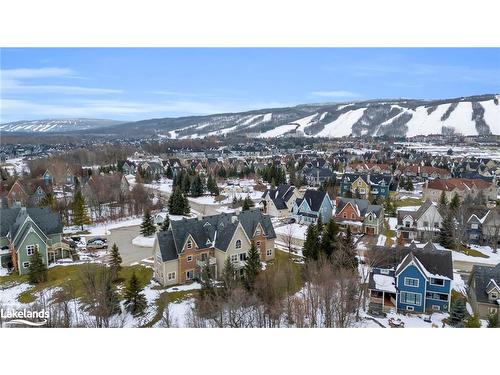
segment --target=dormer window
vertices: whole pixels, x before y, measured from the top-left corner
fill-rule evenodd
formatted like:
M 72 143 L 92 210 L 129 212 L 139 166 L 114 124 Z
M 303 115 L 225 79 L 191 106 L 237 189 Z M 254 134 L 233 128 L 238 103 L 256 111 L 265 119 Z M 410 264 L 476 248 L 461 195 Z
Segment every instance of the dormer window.
M 494 300 L 498 299 L 498 294 L 496 292 L 492 292 L 490 295 L 490 299 Z
M 255 234 L 257 236 L 261 235 L 261 230 L 260 229 L 256 229 Z
M 191 240 L 187 242 L 187 249 L 191 249 L 193 245 L 192 241 Z
M 235 244 L 236 249 L 241 249 L 241 240 L 237 240 Z
M 351 215 L 351 219 L 355 219 L 355 215 L 353 212 Z

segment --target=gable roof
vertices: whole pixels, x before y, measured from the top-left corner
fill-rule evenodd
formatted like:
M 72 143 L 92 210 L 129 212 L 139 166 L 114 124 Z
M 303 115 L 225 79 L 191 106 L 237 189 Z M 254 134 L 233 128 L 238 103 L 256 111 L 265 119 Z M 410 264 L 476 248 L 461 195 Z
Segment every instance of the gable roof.
M 336 214 L 340 213 L 346 205 L 350 203 L 357 211 L 359 216 L 364 217 L 370 213 L 370 212 L 374 213 L 378 218 L 383 208 L 381 205 L 372 205 L 369 201 L 361 199 L 351 198 L 338 198 L 336 206 Z
M 62 233 L 62 223 L 59 215 L 47 207 L 41 208 L 32 208 L 16 207 L 18 208 L 0 209 L 0 236 L 5 236 L 10 232 L 11 238 L 14 238 L 24 221 L 29 216 L 42 231 L 46 235 Z
M 264 197 L 268 194 L 270 199 L 272 200 L 277 209 L 281 210 L 282 209 L 287 209 L 288 207 L 286 202 L 291 198 L 294 193 L 295 188 L 293 185 L 283 184 L 274 189 L 268 189 L 264 192 L 263 197 Z
M 473 288 L 475 295 L 477 301 L 484 303 L 492 303 L 488 298 L 487 290 L 489 285 L 492 286 L 492 281 L 499 285 L 500 285 L 500 263 L 495 266 L 484 266 L 474 265 L 472 269 L 471 275 L 471 279 L 473 279 L 475 287 Z
M 308 189 L 305 193 L 303 198 L 302 199 L 300 198 L 296 200 L 298 206 L 301 207 L 300 206 L 304 200 L 306 201 L 312 211 L 318 212 L 320 209 L 326 195 L 326 192 L 316 190 Z
M 225 213 L 198 218 L 175 220 L 170 221 L 170 228 L 166 231 L 161 231 L 157 234 L 161 254 L 163 261 L 175 259 L 181 252 L 186 241 L 189 236 L 201 247 L 214 247 L 223 251 L 227 250 L 237 228 L 241 226 L 248 237 L 252 238 L 256 228 L 260 224 L 264 231 L 263 235 L 269 239 L 277 238 L 269 216 L 263 214 L 257 209 L 250 210 L 243 211 L 237 215 Z

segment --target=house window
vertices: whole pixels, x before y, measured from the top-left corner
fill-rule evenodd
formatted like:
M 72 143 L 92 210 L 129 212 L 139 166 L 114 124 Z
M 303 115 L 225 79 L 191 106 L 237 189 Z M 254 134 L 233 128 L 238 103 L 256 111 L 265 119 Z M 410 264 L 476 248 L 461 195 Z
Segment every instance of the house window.
M 477 223 L 473 223 L 472 225 L 471 223 L 471 229 L 478 229 L 478 224 Z
M 365 189 L 364 188 L 360 188 L 359 190 L 360 194 L 365 194 Z
M 236 249 L 241 249 L 241 240 L 237 240 L 235 244 Z
M 156 261 L 160 263 L 162 262 L 162 258 L 160 253 L 156 253 Z
M 490 315 L 494 315 L 497 314 L 498 310 L 497 308 L 491 307 L 489 309 L 489 313 Z
M 494 292 L 490 294 L 490 298 L 493 300 L 499 299 L 498 298 L 498 297 L 497 293 L 494 293 Z
M 201 255 L 201 259 L 202 261 L 206 261 L 208 258 L 208 254 L 206 253 L 202 253 Z
M 345 213 L 343 213 L 343 218 L 346 219 L 347 218 L 347 214 Z
M 405 292 L 401 292 L 400 297 L 400 302 L 404 304 L 407 304 L 419 306 L 421 305 L 421 294 L 419 293 Z
M 247 257 L 247 253 L 246 252 L 244 253 L 239 253 L 239 260 L 242 261 L 246 261 Z
M 32 256 L 33 255 L 36 248 L 36 245 L 28 245 L 26 246 L 27 254 L 28 256 Z
M 432 305 L 432 310 L 436 311 L 440 311 L 441 309 L 439 305 Z
M 405 227 L 409 228 L 411 224 L 410 221 L 406 221 L 405 223 Z
M 187 280 L 191 280 L 195 277 L 194 276 L 193 270 L 190 270 L 186 272 L 186 278 Z
M 439 228 L 440 224 L 439 222 L 435 222 L 434 224 L 434 228 Z
M 266 254 L 268 256 L 272 256 L 272 249 L 267 249 Z
M 444 286 L 444 279 L 431 278 L 430 281 L 430 283 L 431 285 Z
M 24 268 L 29 268 L 30 264 L 30 262 L 28 261 L 22 263 L 23 267 Z
M 192 258 L 191 254 L 190 256 L 187 256 L 187 262 L 191 262 L 193 258 Z
M 260 229 L 257 229 L 255 233 L 256 237 L 257 236 L 261 235 L 261 233 Z
M 355 215 L 353 212 L 351 215 L 351 219 L 355 219 Z
M 412 306 L 406 306 L 406 310 L 409 311 L 414 311 L 414 307 Z
M 257 241 L 256 244 L 257 249 L 260 250 L 261 242 L 259 241 Z
M 234 263 L 238 261 L 238 255 L 236 254 L 230 256 L 230 260 L 233 264 Z
M 171 280 L 175 280 L 176 276 L 176 272 L 169 272 L 167 275 L 167 279 L 170 281 Z
M 429 222 L 428 221 L 424 221 L 423 224 L 424 227 L 428 227 L 429 226 Z
M 426 294 L 426 298 L 429 299 L 437 300 L 442 301 L 447 301 L 448 299 L 448 295 L 439 293 L 427 292 Z
M 191 249 L 193 245 L 192 241 L 188 241 L 187 244 L 187 249 Z
M 380 272 L 380 274 L 385 275 L 389 275 L 389 269 L 381 269 Z
M 419 279 L 406 277 L 404 279 L 404 284 L 405 286 L 414 287 L 418 287 L 419 285 Z

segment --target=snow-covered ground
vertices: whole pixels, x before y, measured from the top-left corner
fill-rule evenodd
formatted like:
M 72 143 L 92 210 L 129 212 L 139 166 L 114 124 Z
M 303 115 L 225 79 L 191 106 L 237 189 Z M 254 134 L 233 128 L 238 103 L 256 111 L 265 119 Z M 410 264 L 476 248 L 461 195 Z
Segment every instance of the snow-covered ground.
M 281 136 L 297 128 L 299 126 L 295 124 L 288 124 L 286 125 L 282 125 L 258 135 L 259 138 L 272 138 Z
M 29 169 L 26 163 L 23 159 L 24 158 L 14 158 L 10 159 L 7 159 L 4 165 L 2 165 L 2 168 L 6 170 L 8 174 L 12 176 L 12 175 L 16 174 L 21 175 L 26 172 L 27 174 L 29 171 Z
M 397 218 L 393 217 L 388 217 L 390 218 L 387 218 L 390 230 L 396 230 L 397 224 Z
M 144 247 L 148 247 L 152 248 L 154 246 L 155 238 L 157 237 L 153 236 L 149 237 L 145 237 L 141 235 L 139 235 L 132 239 L 132 244 L 136 246 Z
M 114 221 L 110 221 L 106 223 L 95 224 L 87 226 L 84 226 L 84 230 L 90 231 L 90 233 L 82 236 L 105 236 L 110 234 L 110 230 L 125 227 L 139 225 L 142 223 L 143 217 L 130 217 Z M 81 228 L 77 226 L 72 226 L 68 227 L 65 227 L 63 233 L 73 233 L 77 232 L 81 230 Z
M 378 237 L 377 244 L 377 246 L 384 246 L 387 239 L 388 238 L 384 235 L 380 234 Z
M 352 126 L 361 118 L 363 114 L 366 109 L 362 108 L 356 110 L 347 112 L 339 116 L 336 120 L 325 125 L 323 129 L 315 136 L 320 137 L 341 137 L 350 135 L 352 132 Z
M 280 226 L 274 228 L 277 235 L 279 234 L 283 236 L 286 236 L 291 235 L 291 237 L 297 239 L 301 240 L 305 240 L 307 230 L 308 226 L 303 224 L 293 223 L 292 224 L 288 224 Z

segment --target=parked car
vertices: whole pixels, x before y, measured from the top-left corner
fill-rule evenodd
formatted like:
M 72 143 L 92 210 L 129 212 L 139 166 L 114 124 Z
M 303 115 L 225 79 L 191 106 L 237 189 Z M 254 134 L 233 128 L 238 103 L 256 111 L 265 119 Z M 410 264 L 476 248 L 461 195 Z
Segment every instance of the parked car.
M 98 250 L 99 249 L 107 249 L 108 245 L 107 244 L 107 240 L 102 238 L 95 238 L 87 241 L 87 248 L 90 249 Z

